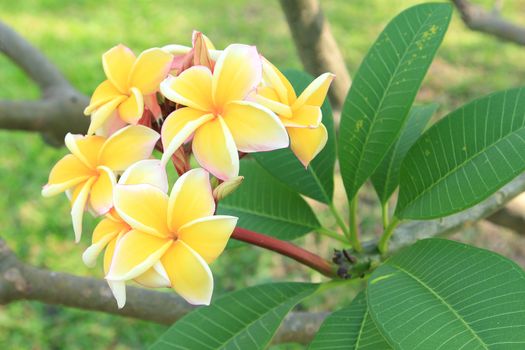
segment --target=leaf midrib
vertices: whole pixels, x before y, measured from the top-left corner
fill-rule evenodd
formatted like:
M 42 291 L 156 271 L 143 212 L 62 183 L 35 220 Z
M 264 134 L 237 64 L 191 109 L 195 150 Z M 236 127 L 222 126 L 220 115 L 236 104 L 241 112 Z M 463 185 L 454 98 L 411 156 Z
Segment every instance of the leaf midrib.
M 411 200 L 406 203 L 401 211 L 404 211 L 411 206 L 424 195 L 430 191 L 434 188 L 442 183 L 453 174 L 458 171 L 465 166 L 465 165 L 484 153 L 491 149 L 515 134 L 521 131 L 525 130 L 525 126 L 522 127 L 512 131 L 503 137 L 488 145 L 486 147 L 475 153 L 456 166 L 451 169 L 432 184 Z
M 432 9 L 429 13 L 429 16 L 425 20 L 420 26 L 420 27 L 413 37 L 413 38 L 399 61 L 400 63 L 404 61 L 405 57 L 417 40 L 415 40 L 421 32 L 430 19 L 434 14 L 436 10 Z M 373 129 L 373 128 L 377 122 L 377 118 L 378 114 L 381 109 L 385 99 L 388 94 L 384 93 L 382 96 L 377 109 L 374 112 L 374 117 L 370 126 L 369 131 Z M 390 90 L 391 85 L 401 66 L 401 64 L 398 64 L 395 69 L 388 82 L 387 86 L 384 91 Z M 360 152 L 360 153 L 356 168 L 360 170 L 365 151 Z M 365 138 L 365 141 L 361 150 L 365 150 L 368 143 L 371 132 L 368 132 Z M 352 182 L 352 188 L 354 188 L 356 184 L 358 175 L 357 170 Z M 401 132 L 402 128 L 401 127 L 394 139 L 393 137 L 394 142 L 399 136 Z M 409 112 L 409 111 L 406 112 L 405 120 Z M 388 148 L 384 155 L 385 157 L 388 152 Z M 380 161 L 375 168 L 377 168 L 381 163 Z
M 465 327 L 475 338 L 484 348 L 488 350 L 489 348 L 485 343 L 475 332 L 471 327 L 468 322 L 464 320 L 459 313 L 438 294 L 429 286 L 423 281 L 416 276 L 411 273 L 400 266 L 392 263 L 389 263 L 393 267 L 404 273 L 413 279 L 427 290 L 438 300 L 450 310 L 453 314 Z

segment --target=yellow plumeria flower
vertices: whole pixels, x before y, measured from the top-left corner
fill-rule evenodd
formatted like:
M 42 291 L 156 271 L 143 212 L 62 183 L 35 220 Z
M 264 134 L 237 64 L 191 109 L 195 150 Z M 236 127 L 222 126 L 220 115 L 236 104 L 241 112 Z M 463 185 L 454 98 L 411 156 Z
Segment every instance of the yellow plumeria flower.
M 152 130 L 143 126 L 138 125 L 125 127 L 106 139 L 100 136 L 87 136 L 67 134 L 65 138 L 65 144 L 71 153 L 62 158 L 53 168 L 50 173 L 48 182 L 42 189 L 42 196 L 49 196 L 68 191 L 72 204 L 71 214 L 76 241 L 79 241 L 82 230 L 82 218 L 87 205 L 98 215 L 102 215 L 109 211 L 113 205 L 113 190 L 116 180 L 115 175 L 123 171 L 132 164 L 140 160 L 149 158 L 160 135 Z
M 161 134 L 164 151 L 162 162 L 166 164 L 174 152 L 193 134 L 192 149 L 195 156 L 200 165 L 222 180 L 238 176 L 239 166 L 238 150 L 245 153 L 272 150 L 287 147 L 289 142 L 285 129 L 277 116 L 270 109 L 245 99 L 260 84 L 262 76 L 262 63 L 256 48 L 252 46 L 233 44 L 226 48 L 219 57 L 212 72 L 204 66 L 194 66 L 185 70 L 176 77 L 170 77 L 161 83 L 160 90 L 166 98 L 186 107 L 177 109 L 168 116 L 163 125 Z
M 119 239 L 133 229 L 118 214 L 113 207 L 105 216 L 103 220 L 96 226 L 92 236 L 92 245 L 86 249 L 82 257 L 85 264 L 90 267 L 94 267 L 98 256 L 105 248 L 104 259 L 104 273 L 108 274 L 116 245 Z M 129 167 L 119 179 L 118 184 L 128 185 L 139 184 L 148 184 L 156 187 L 166 193 L 168 189 L 167 175 L 159 160 L 153 159 L 149 159 L 140 161 Z M 157 265 L 149 269 L 142 274 L 133 279 L 134 281 L 146 287 L 151 288 L 170 287 L 170 282 L 160 262 Z M 107 281 L 115 296 L 119 296 L 117 303 L 120 309 L 125 305 L 125 282 L 121 281 Z
M 152 268 L 165 272 L 173 289 L 191 304 L 209 304 L 213 290 L 213 279 L 208 264 L 214 261 L 222 252 L 236 225 L 237 218 L 230 216 L 214 215 L 215 205 L 209 180 L 209 173 L 202 169 L 193 169 L 181 176 L 174 185 L 169 197 L 162 191 L 152 185 L 117 185 L 115 193 L 115 207 L 120 216 L 132 229 L 118 240 L 106 279 L 110 281 L 125 281 L 133 279 Z M 121 295 L 116 295 L 117 300 L 122 299 Z
M 326 127 L 321 123 L 322 117 L 321 106 L 325 99 L 329 87 L 335 76 L 330 73 L 325 73 L 317 78 L 297 97 L 292 85 L 280 71 L 267 60 L 263 58 L 263 79 L 266 84 L 258 88 L 254 98 L 259 103 L 269 108 L 279 116 L 287 131 L 290 138 L 290 148 L 306 168 L 314 157 L 324 148 L 328 137 Z
M 92 116 L 88 134 L 92 134 L 109 123 L 136 124 L 142 116 L 144 111 L 144 99 L 158 90 L 160 82 L 168 75 L 173 56 L 162 49 L 154 48 L 144 51 L 137 58 L 130 49 L 123 45 L 117 45 L 108 51 L 102 56 L 103 68 L 107 79 L 98 86 L 92 96 L 90 103 L 86 108 L 84 114 Z M 116 116 L 116 120 L 109 120 L 112 115 Z

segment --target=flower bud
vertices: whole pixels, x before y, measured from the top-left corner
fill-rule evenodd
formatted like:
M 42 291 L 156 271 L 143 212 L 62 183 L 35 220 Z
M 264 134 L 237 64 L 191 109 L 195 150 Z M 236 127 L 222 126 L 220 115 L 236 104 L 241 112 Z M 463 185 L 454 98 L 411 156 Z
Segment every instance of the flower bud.
M 213 196 L 216 201 L 220 201 L 221 200 L 236 190 L 242 183 L 245 177 L 241 176 L 237 176 L 218 185 L 213 191 Z

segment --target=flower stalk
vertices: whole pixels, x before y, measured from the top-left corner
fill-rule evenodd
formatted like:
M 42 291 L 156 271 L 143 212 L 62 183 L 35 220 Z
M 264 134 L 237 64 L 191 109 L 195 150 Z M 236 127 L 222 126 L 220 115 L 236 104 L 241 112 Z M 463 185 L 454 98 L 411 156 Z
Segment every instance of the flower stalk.
M 240 227 L 236 227 L 233 232 L 231 238 L 264 248 L 286 256 L 296 261 L 313 269 L 330 278 L 338 278 L 335 268 L 330 262 L 315 254 L 291 243 L 245 229 Z
M 385 254 L 388 249 L 388 243 L 395 229 L 401 221 L 398 218 L 394 217 L 393 218 L 389 225 L 386 227 L 384 232 L 378 244 L 378 250 L 379 250 L 381 254 Z
M 358 199 L 357 194 L 350 203 L 350 226 L 348 238 L 353 248 L 356 252 L 360 252 L 363 250 L 359 239 L 359 228 L 357 215 Z

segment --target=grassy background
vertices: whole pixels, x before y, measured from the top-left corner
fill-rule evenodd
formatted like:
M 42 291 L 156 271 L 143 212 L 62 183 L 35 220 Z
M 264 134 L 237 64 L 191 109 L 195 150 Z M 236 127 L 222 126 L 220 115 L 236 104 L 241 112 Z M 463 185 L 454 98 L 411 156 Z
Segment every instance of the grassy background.
M 79 90 L 89 95 L 103 77 L 99 56 L 110 47 L 122 42 L 138 52 L 149 47 L 175 43 L 189 44 L 192 29 L 202 30 L 220 47 L 235 42 L 256 44 L 261 52 L 281 68 L 300 68 L 300 63 L 277 1 L 254 1 L 232 0 L 219 3 L 211 0 L 175 1 L 171 0 L 143 1 L 49 0 L 20 0 L 0 2 L 0 19 L 13 27 L 48 56 Z M 50 168 L 65 153 L 64 149 L 51 149 L 36 135 L 19 132 L 0 131 L 0 232 L 22 260 L 35 265 L 81 275 L 100 275 L 100 269 L 90 270 L 81 263 L 80 255 L 89 242 L 87 234 L 79 245 L 74 245 L 67 202 L 63 196 L 46 199 L 40 198 L 40 188 L 46 181 Z M 164 326 L 106 315 L 44 305 L 34 302 L 22 302 L 0 307 L 0 343 L 11 349 L 126 349 L 143 348 L 165 330 Z M 525 49 L 466 29 L 456 13 L 446 38 L 418 96 L 420 102 L 436 101 L 441 104 L 440 115 L 473 98 L 495 90 L 522 85 L 525 77 Z M 372 42 L 390 18 L 403 9 L 422 1 L 410 0 L 360 0 L 346 1 L 324 0 L 322 5 L 351 72 L 355 73 L 357 67 Z M 255 249 L 230 251 L 213 266 L 218 292 L 272 280 L 318 280 L 319 276 L 281 258 Z M 38 98 L 38 91 L 19 69 L 6 59 L 0 56 L 0 99 Z M 525 0 L 517 0 L 505 3 L 503 15 L 517 22 L 525 22 Z M 301 242 L 326 255 L 334 243 L 314 237 L 305 237 Z M 328 308 L 339 300 L 325 297 L 313 306 L 319 309 Z M 88 221 L 85 233 L 94 225 L 94 220 Z M 375 222 L 369 218 L 364 224 L 374 227 Z M 492 1 L 477 1 L 488 6 Z

